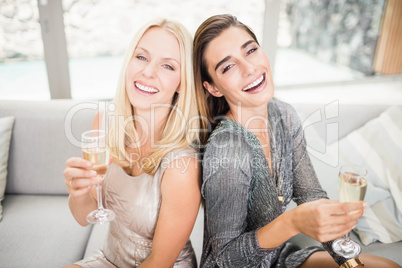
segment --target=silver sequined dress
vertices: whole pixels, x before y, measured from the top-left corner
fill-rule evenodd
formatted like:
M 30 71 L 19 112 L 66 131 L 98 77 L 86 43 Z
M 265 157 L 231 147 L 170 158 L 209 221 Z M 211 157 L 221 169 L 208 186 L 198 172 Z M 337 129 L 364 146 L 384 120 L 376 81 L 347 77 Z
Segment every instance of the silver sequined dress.
M 153 238 L 161 204 L 161 182 L 164 171 L 170 162 L 175 159 L 181 158 L 186 156 L 197 157 L 194 151 L 190 150 L 183 150 L 168 154 L 161 163 L 161 165 L 153 177 L 145 173 L 135 177 L 129 175 L 119 166 L 115 164 L 111 164 L 108 170 L 103 186 L 104 206 L 116 212 L 116 219 L 110 223 L 109 231 L 102 250 L 98 250 L 89 257 L 74 264 L 84 267 L 137 267 L 151 254 Z M 194 251 L 189 240 L 181 252 L 176 262 L 174 267 L 196 267 L 196 260 Z
M 266 159 L 263 148 L 255 135 L 232 119 L 223 119 L 213 132 L 206 147 L 203 159 L 203 183 L 201 191 L 205 200 L 205 204 L 203 252 L 200 264 L 202 268 L 229 267 L 255 268 L 276 267 L 299 267 L 313 252 L 325 250 L 319 247 L 313 247 L 300 249 L 295 245 L 287 242 L 275 248 L 266 249 L 260 247 L 257 238 L 257 230 L 271 222 L 284 213 L 291 200 L 295 201 L 298 205 L 322 198 L 327 198 L 327 194 L 320 185 L 308 155 L 301 122 L 294 108 L 289 105 L 273 98 L 268 105 L 268 111 L 269 121 L 272 129 L 267 125 L 270 138 L 272 161 L 272 175 Z M 346 259 L 334 253 L 331 246 L 332 241 L 321 244 L 340 266 Z M 278 200 L 277 186 L 280 187 L 283 198 L 283 205 Z

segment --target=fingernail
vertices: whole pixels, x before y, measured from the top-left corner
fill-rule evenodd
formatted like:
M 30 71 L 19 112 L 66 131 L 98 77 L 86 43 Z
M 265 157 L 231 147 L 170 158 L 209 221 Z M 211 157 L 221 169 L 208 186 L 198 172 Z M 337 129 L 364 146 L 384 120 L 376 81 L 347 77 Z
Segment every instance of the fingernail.
M 93 177 L 97 175 L 96 171 L 90 171 L 90 176 Z
M 88 166 L 86 167 L 92 167 L 92 162 L 87 161 L 86 165 Z
M 366 202 L 365 202 L 363 203 L 363 207 L 365 207 L 369 204 Z

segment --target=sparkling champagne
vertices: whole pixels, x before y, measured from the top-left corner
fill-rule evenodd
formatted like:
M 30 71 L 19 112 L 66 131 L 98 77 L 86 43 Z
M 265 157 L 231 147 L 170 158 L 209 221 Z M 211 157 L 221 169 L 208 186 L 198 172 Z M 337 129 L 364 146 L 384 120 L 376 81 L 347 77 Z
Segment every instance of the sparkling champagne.
M 339 201 L 343 203 L 344 202 L 355 202 L 364 200 L 367 188 L 367 183 L 366 178 L 367 174 L 367 170 L 360 166 L 351 165 L 341 166 L 338 178 L 338 183 Z M 344 237 L 337 239 L 333 241 L 332 246 L 333 250 L 339 255 L 346 258 L 353 258 L 358 256 L 361 252 L 361 248 L 359 244 L 354 241 L 350 239 L 348 232 Z
M 339 198 L 340 202 L 354 202 L 364 200 L 367 188 L 367 183 L 365 179 L 357 174 L 352 173 L 348 173 L 340 173 L 338 183 L 339 194 Z
M 109 150 L 107 144 L 106 132 L 102 130 L 91 130 L 83 133 L 82 135 L 81 146 L 83 154 L 83 158 L 93 163 L 92 169 L 96 171 L 98 176 L 103 179 L 108 167 L 109 159 Z M 116 216 L 114 212 L 109 209 L 103 207 L 102 187 L 102 183 L 98 183 L 100 184 L 96 184 L 97 204 L 98 208 L 87 215 L 87 221 L 94 224 L 97 223 L 102 223 L 114 220 L 115 216 Z
M 93 167 L 92 169 L 96 171 L 98 175 L 105 175 L 106 173 L 109 161 L 109 148 L 102 148 L 91 146 L 91 144 L 87 145 L 89 146 L 85 146 L 82 150 L 83 154 L 83 158 L 93 163 Z

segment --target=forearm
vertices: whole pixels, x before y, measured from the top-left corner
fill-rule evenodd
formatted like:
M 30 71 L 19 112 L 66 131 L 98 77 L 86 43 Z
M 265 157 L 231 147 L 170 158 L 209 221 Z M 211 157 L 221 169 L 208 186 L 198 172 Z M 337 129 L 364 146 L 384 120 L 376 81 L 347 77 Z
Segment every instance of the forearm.
M 260 247 L 265 249 L 274 248 L 278 247 L 292 237 L 299 233 L 299 232 L 293 225 L 292 215 L 293 211 L 291 210 L 282 214 L 274 220 L 261 228 L 257 232 L 257 236 L 258 242 Z
M 88 192 L 88 194 L 79 197 L 75 197 L 72 195 L 69 196 L 69 200 L 68 202 L 70 210 L 73 216 L 78 223 L 82 226 L 86 226 L 89 224 L 86 218 L 89 213 L 97 208 L 96 200 L 91 196 L 90 192 Z
M 159 260 L 152 254 L 151 255 L 147 257 L 148 258 L 137 267 L 140 268 L 147 268 L 164 267 L 168 268 L 170 267 L 174 267 L 174 261 L 171 265 L 166 263 L 166 262 Z
M 213 247 L 216 262 L 219 267 L 255 267 L 259 266 L 264 259 L 270 259 L 268 255 L 275 253 L 276 249 L 264 249 L 259 246 L 257 237 L 256 230 L 242 234 L 233 239 L 222 247 L 222 243 L 218 239 L 214 243 L 218 244 Z

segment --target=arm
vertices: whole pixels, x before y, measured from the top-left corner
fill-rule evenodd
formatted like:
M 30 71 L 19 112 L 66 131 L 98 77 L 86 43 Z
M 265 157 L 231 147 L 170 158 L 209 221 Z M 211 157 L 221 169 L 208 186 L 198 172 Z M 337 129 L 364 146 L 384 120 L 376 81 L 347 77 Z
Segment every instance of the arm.
M 272 251 L 261 249 L 258 244 L 256 233 L 257 230 L 246 231 L 247 223 L 249 192 L 252 174 L 251 166 L 252 154 L 252 148 L 245 142 L 238 142 L 242 137 L 236 134 L 226 132 L 217 134 L 209 143 L 204 157 L 203 166 L 203 176 L 204 180 L 202 188 L 202 193 L 205 200 L 205 231 L 204 238 L 209 240 L 203 242 L 208 244 L 208 253 L 215 261 L 219 267 L 254 267 L 258 265 L 264 257 Z
M 338 201 L 333 201 L 327 200 L 327 194 L 321 187 L 307 152 L 304 134 L 300 120 L 295 111 L 292 107 L 288 106 L 287 113 L 287 124 L 289 127 L 293 141 L 293 199 L 299 206 L 294 209 L 289 211 L 293 218 L 292 221 L 297 233 L 303 233 L 322 243 L 325 248 L 338 264 L 343 264 L 346 260 L 333 252 L 332 247 L 332 241 L 351 231 L 358 219 L 362 216 L 364 203 L 362 202 L 340 204 Z
M 201 192 L 200 194 L 201 181 L 200 172 L 201 170 L 199 160 L 193 157 L 182 157 L 171 162 L 164 173 L 161 185 L 162 197 L 162 201 L 153 241 L 152 251 L 150 255 L 139 267 L 173 267 L 174 264 L 189 238 L 195 222 L 198 213 L 201 200 Z
M 97 201 L 95 197 L 97 193 L 93 194 L 90 193 L 91 190 L 90 187 L 103 181 L 96 177 L 96 172 L 89 169 L 92 167 L 92 163 L 79 157 L 74 157 L 67 160 L 66 164 L 66 168 L 63 173 L 65 177 L 65 182 L 69 196 L 68 202 L 70 210 L 73 216 L 78 223 L 82 226 L 86 226 L 89 224 L 86 219 L 86 217 L 89 213 L 97 208 Z
M 296 210 L 286 212 L 258 230 L 247 231 L 247 212 L 249 190 L 252 171 L 249 165 L 243 159 L 251 159 L 252 151 L 242 142 L 229 145 L 227 141 L 231 139 L 237 141 L 232 136 L 222 134 L 210 141 L 216 146 L 207 149 L 204 159 L 204 182 L 202 190 L 205 200 L 206 231 L 208 238 L 212 257 L 220 267 L 255 267 L 264 259 L 269 260 L 269 254 L 275 254 L 276 248 L 293 236 L 302 232 L 308 233 L 304 224 L 314 229 L 322 222 L 321 217 L 316 217 L 316 213 L 325 213 L 327 207 L 314 204 L 310 206 L 302 206 Z M 305 215 L 313 215 L 311 223 L 306 223 Z M 335 201 L 323 200 L 329 204 Z

